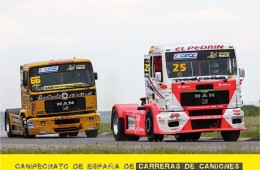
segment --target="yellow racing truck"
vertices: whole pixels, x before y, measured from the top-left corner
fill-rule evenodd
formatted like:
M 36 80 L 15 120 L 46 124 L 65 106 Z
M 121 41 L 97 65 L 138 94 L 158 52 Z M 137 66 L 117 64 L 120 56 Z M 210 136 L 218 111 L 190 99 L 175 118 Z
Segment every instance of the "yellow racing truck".
M 77 136 L 80 131 L 84 132 L 88 138 L 97 137 L 100 126 L 100 115 L 97 111 L 97 104 L 95 80 L 97 80 L 97 73 L 93 72 L 93 69 L 91 61 L 86 59 L 66 59 L 64 60 L 53 60 L 42 62 L 31 63 L 20 66 L 21 102 L 21 108 L 6 109 L 5 114 L 5 129 L 8 137 L 23 136 L 27 138 L 32 138 L 38 135 L 53 134 L 57 134 L 61 137 L 73 136 Z

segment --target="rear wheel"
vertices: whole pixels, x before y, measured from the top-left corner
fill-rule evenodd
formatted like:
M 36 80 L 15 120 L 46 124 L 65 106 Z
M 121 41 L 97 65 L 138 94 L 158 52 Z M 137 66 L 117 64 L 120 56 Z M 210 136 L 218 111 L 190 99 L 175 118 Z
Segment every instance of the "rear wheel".
M 10 137 L 14 137 L 17 136 L 13 134 L 12 131 L 10 123 L 10 116 L 8 112 L 6 112 L 5 115 L 5 127 L 7 132 L 7 136 Z
M 117 110 L 115 109 L 113 109 L 112 114 L 111 120 L 113 136 L 116 141 L 123 141 L 128 140 L 128 138 L 125 134 L 124 129 L 125 131 L 124 124 L 124 120 L 123 118 L 119 118 L 118 115 Z
M 86 136 L 89 138 L 93 138 L 97 137 L 98 133 L 98 130 L 92 130 L 88 131 L 85 131 Z
M 71 138 L 72 137 L 78 136 L 79 132 L 72 132 L 68 134 Z
M 236 131 L 221 131 L 221 135 L 224 141 L 237 141 L 240 135 L 240 131 L 238 130 Z

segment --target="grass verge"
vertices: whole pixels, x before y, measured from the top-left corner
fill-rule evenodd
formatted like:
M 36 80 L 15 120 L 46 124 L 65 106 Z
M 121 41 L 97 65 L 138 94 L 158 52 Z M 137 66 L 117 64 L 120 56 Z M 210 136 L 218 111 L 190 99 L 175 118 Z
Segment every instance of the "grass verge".
M 89 145 L 83 146 L 58 146 L 40 147 L 34 146 L 21 148 L 19 147 L 10 147 L 2 148 L 0 151 L 1 154 L 224 154 L 222 153 L 231 154 L 249 154 L 260 153 L 255 147 L 234 147 L 230 146 L 210 148 L 205 146 L 206 147 L 192 147 L 194 146 L 187 147 L 161 146 L 102 146 L 98 144 L 94 146 L 87 146 Z

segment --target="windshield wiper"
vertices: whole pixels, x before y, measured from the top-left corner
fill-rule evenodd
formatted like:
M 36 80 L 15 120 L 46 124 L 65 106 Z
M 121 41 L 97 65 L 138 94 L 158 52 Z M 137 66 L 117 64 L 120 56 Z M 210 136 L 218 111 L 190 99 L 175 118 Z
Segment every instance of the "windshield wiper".
M 206 80 L 210 80 L 219 79 L 223 79 L 224 82 L 227 82 L 227 80 L 226 76 L 213 76 L 209 77 L 201 77 L 197 78 L 199 77 L 187 78 L 175 79 L 176 82 L 181 82 L 183 85 L 185 80 L 186 81 L 197 80 L 199 83 L 201 79 Z
M 180 82 L 180 80 L 183 84 L 184 82 L 183 81 L 198 80 L 196 81 L 200 82 L 200 79 L 197 77 L 192 77 L 194 78 L 185 78 L 179 79 L 175 79 L 176 82 Z
M 200 79 L 208 80 L 217 79 L 223 79 L 224 82 L 227 82 L 227 80 L 226 76 L 213 76 L 209 77 L 200 77 Z

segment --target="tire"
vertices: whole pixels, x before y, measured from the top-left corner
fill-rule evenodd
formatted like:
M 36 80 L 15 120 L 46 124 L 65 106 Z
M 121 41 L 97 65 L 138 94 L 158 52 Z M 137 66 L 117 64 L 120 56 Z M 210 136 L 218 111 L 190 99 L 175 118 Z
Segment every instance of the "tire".
M 22 117 L 23 131 L 23 136 L 26 138 L 34 138 L 37 136 L 35 135 L 29 135 L 28 126 L 27 121 L 27 117 L 26 119 L 23 115 Z
M 164 137 L 164 135 L 159 134 L 155 134 L 155 141 L 158 142 L 162 142 Z
M 98 133 L 98 130 L 92 130 L 88 131 L 85 131 L 86 136 L 89 138 L 93 138 L 97 137 Z
M 153 119 L 152 112 L 149 110 L 147 113 L 146 117 L 145 126 L 146 130 L 146 134 L 148 141 L 152 142 L 154 141 L 156 142 L 161 141 L 159 142 L 163 141 L 164 135 L 158 134 L 154 134 L 154 128 Z
M 200 139 L 201 135 L 201 133 L 199 132 L 195 132 L 197 133 L 192 133 L 188 134 L 188 140 L 191 141 L 198 141 Z
M 59 137 L 64 138 L 68 136 L 70 134 L 68 133 L 59 133 Z
M 197 141 L 199 140 L 201 136 L 201 132 L 197 132 L 193 133 L 188 133 L 175 135 L 175 137 L 178 142 L 193 141 Z
M 114 109 L 112 110 L 111 121 L 111 127 L 114 139 L 117 141 L 123 141 L 128 140 L 128 138 L 124 131 L 125 130 L 124 125 L 124 119 L 122 118 L 118 118 L 118 114 L 116 109 Z
M 188 136 L 185 134 L 177 134 L 179 135 L 175 135 L 176 140 L 179 142 L 183 142 L 188 140 Z
M 140 136 L 138 136 L 128 135 L 128 140 L 131 141 L 138 141 L 140 138 Z
M 78 136 L 79 132 L 72 132 L 68 134 L 70 137 L 74 137 Z
M 240 130 L 235 130 L 237 131 L 221 131 L 221 135 L 224 141 L 237 141 L 240 135 Z
M 17 136 L 13 134 L 12 131 L 10 124 L 10 116 L 8 112 L 6 112 L 5 115 L 5 129 L 7 133 L 7 136 L 10 137 L 15 137 Z

